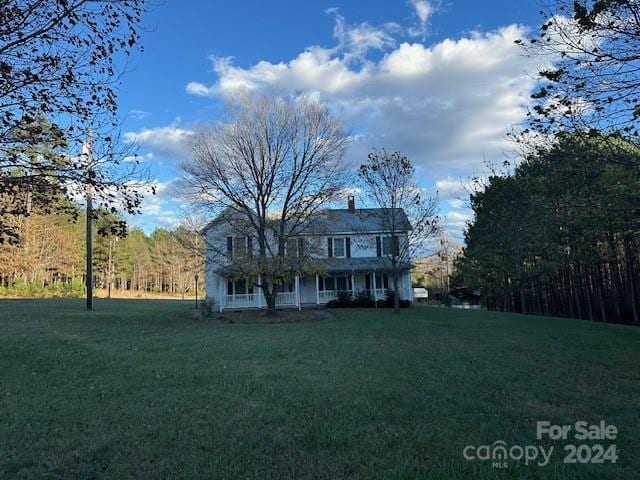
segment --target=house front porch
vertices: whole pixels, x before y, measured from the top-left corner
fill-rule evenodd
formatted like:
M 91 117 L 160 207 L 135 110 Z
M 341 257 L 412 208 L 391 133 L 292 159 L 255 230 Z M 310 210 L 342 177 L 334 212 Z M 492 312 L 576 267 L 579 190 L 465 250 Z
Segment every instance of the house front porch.
M 367 292 L 373 301 L 384 300 L 393 288 L 393 282 L 389 275 L 383 271 L 375 272 L 333 271 L 331 272 L 301 277 L 296 276 L 293 281 L 283 287 L 280 292 L 276 292 L 276 308 L 304 308 L 321 306 L 337 298 L 339 292 L 343 291 L 350 292 L 354 298 L 361 292 Z M 259 286 L 249 286 L 245 280 L 231 279 L 220 277 L 217 304 L 219 311 L 228 310 L 259 309 L 266 308 L 266 300 Z M 401 299 L 413 301 L 413 292 L 408 269 L 399 279 L 398 293 Z

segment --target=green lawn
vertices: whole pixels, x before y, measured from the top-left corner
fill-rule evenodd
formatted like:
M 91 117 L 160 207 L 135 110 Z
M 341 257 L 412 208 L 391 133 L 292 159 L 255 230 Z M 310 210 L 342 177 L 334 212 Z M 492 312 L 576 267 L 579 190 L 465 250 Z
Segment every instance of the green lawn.
M 395 316 L 387 311 L 339 311 L 335 320 L 297 324 L 221 324 L 192 320 L 185 313 L 192 305 L 178 301 L 98 300 L 94 313 L 84 312 L 82 301 L 58 300 L 0 300 L 0 478 L 216 478 L 296 479 L 377 478 L 636 478 L 640 468 L 640 329 L 570 320 L 416 307 Z M 563 465 L 565 442 L 536 441 L 536 420 L 562 424 L 605 421 L 618 427 L 618 462 L 614 465 Z M 506 469 L 493 469 L 490 462 L 466 461 L 461 453 L 466 445 L 487 445 L 501 439 L 510 445 L 557 445 L 549 466 L 539 467 L 511 461 Z

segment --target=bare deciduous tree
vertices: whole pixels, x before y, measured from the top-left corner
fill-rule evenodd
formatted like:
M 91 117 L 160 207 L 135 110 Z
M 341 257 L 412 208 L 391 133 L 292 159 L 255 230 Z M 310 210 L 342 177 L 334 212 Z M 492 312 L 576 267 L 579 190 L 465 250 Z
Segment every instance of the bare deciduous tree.
M 326 106 L 308 97 L 244 95 L 229 101 L 227 121 L 201 131 L 193 140 L 191 160 L 182 165 L 186 173 L 186 190 L 196 205 L 225 224 L 236 236 L 249 239 L 242 248 L 233 252 L 233 267 L 237 276 L 248 278 L 264 292 L 268 314 L 275 314 L 277 288 L 307 268 L 312 247 L 297 238 L 314 213 L 337 197 L 346 184 L 347 173 L 343 159 L 348 140 L 341 123 Z M 224 268 L 230 261 L 225 247 L 208 242 L 207 247 L 215 262 Z M 292 255 L 292 243 L 295 239 L 296 254 Z
M 423 255 L 428 246 L 428 242 L 440 231 L 440 222 L 437 214 L 438 202 L 436 197 L 424 197 L 414 178 L 415 169 L 407 157 L 398 152 L 389 153 L 382 150 L 370 152 L 367 162 L 361 165 L 358 173 L 364 192 L 372 206 L 381 209 L 381 218 L 390 244 L 382 249 L 383 256 L 389 259 L 393 288 L 396 293 L 394 297 L 394 313 L 399 311 L 398 283 L 402 272 L 409 268 L 412 258 Z

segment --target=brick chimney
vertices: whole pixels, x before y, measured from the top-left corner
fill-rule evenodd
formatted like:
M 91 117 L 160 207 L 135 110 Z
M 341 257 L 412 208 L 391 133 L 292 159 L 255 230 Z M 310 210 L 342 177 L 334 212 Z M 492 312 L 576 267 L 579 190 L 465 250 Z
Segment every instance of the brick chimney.
M 349 195 L 351 196 L 348 196 L 348 210 L 351 212 L 355 212 L 355 198 L 353 195 Z

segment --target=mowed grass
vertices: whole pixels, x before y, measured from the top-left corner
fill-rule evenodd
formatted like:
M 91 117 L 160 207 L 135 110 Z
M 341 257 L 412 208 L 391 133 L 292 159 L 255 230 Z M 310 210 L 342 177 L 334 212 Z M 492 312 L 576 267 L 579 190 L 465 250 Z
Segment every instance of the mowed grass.
M 189 319 L 190 304 L 177 301 L 97 300 L 95 312 L 84 312 L 82 301 L 62 300 L 0 300 L 0 478 L 196 478 L 235 479 L 442 478 L 637 478 L 640 468 L 640 329 L 570 320 L 431 308 L 411 308 L 396 316 L 388 311 L 335 311 L 336 320 L 294 324 L 223 324 Z M 536 441 L 536 423 L 539 419 L 559 424 L 605 421 L 618 427 L 618 463 L 600 465 L 562 464 L 564 442 Z M 511 445 L 556 445 L 550 466 L 542 467 L 511 461 L 506 469 L 492 468 L 491 462 L 466 461 L 462 454 L 464 446 L 491 444 L 500 439 Z

